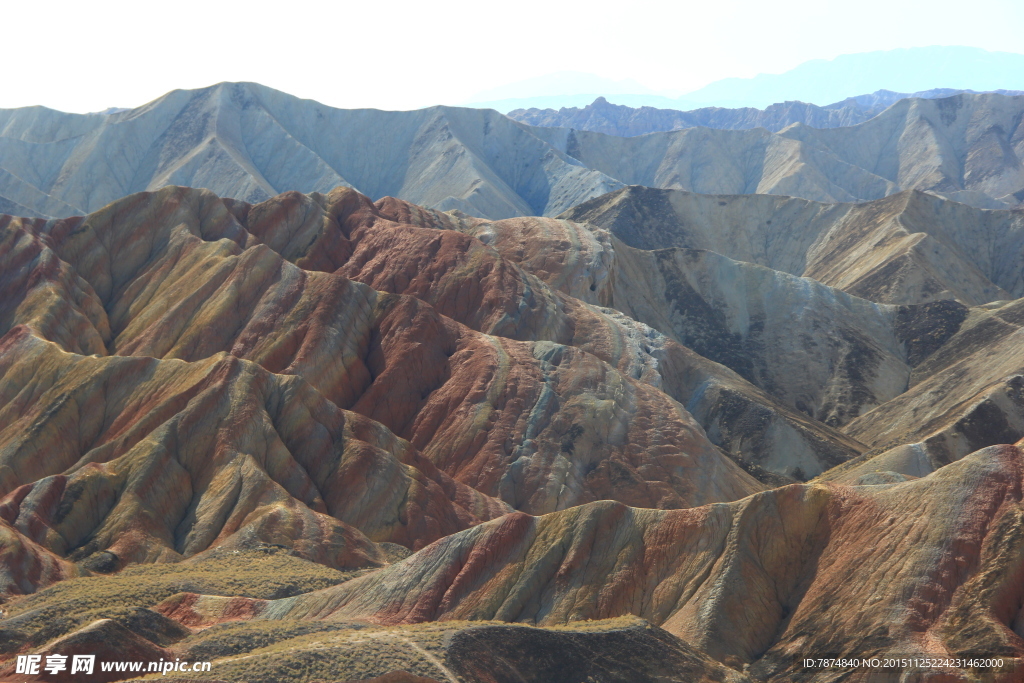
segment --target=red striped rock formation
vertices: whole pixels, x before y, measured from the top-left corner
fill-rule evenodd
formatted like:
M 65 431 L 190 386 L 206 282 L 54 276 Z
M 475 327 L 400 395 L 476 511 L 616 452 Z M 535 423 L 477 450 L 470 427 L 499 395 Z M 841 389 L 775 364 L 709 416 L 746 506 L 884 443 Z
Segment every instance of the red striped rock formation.
M 367 538 L 416 545 L 504 512 L 506 508 L 441 474 L 406 443 L 366 418 L 336 408 L 300 379 L 272 375 L 256 365 L 223 354 L 195 364 L 142 358 L 94 358 L 69 354 L 17 328 L 6 336 L 0 354 L 0 376 L 6 388 L 20 382 L 38 392 L 32 405 L 15 398 L 3 408 L 4 497 L 0 514 L 15 529 L 52 552 L 81 560 L 94 552 L 111 551 L 123 562 L 168 560 L 192 555 L 214 545 L 246 541 L 285 542 L 307 557 L 338 568 L 382 563 L 381 554 Z
M 31 593 L 39 586 L 46 585 L 79 575 L 80 571 L 74 564 L 35 543 L 12 527 L 6 520 L 6 515 L 0 512 L 0 595 L 11 595 Z
M 602 231 L 551 219 L 512 219 L 495 223 L 458 219 L 387 197 L 373 205 L 355 202 L 351 191 L 336 190 L 323 202 L 332 221 L 349 237 L 353 255 L 337 272 L 381 290 L 414 295 L 444 314 L 477 330 L 514 339 L 552 341 L 575 346 L 613 365 L 622 372 L 657 387 L 688 407 L 716 443 L 753 471 L 810 477 L 861 452 L 862 445 L 786 406 L 727 369 L 701 357 L 651 327 L 597 304 L 606 303 L 608 268 L 615 268 L 611 250 L 595 244 Z M 307 210 L 292 209 L 288 214 L 305 218 L 316 198 L 290 193 L 267 203 L 307 205 Z M 629 297 L 618 296 L 624 305 Z
M 82 559 L 98 551 L 112 551 L 122 562 L 175 560 L 223 543 L 283 542 L 310 559 L 341 567 L 381 563 L 375 541 L 397 542 L 415 548 L 515 508 L 538 514 L 608 497 L 642 507 L 676 508 L 741 498 L 761 487 L 713 447 L 686 410 L 649 384 L 636 381 L 583 350 L 546 341 L 519 341 L 469 330 L 414 297 L 385 294 L 326 269 L 356 260 L 357 230 L 372 230 L 373 204 L 349 190 L 310 198 L 292 195 L 257 208 L 220 200 L 207 192 L 172 187 L 155 194 L 134 196 L 87 217 L 53 222 L 11 221 L 4 231 L 6 325 L 0 351 L 0 486 L 5 520 L 28 540 L 54 554 Z M 539 306 L 536 318 L 520 315 L 519 322 L 549 338 L 558 309 Z M 459 290 L 435 301 L 441 309 L 480 310 L 472 297 L 463 303 Z M 507 296 L 479 320 L 508 318 L 516 298 Z M 475 239 L 449 231 L 440 242 L 455 240 L 454 254 Z M 501 280 L 483 291 L 496 292 L 509 283 Z M 510 264 L 506 270 L 522 281 L 523 273 Z M 442 259 L 439 274 L 452 270 Z
M 1024 657 L 1024 642 L 1019 635 L 1024 557 L 1021 543 L 1024 455 L 1017 447 L 988 448 L 919 480 L 887 486 L 790 485 L 737 502 L 678 511 L 637 510 L 612 502 L 595 503 L 538 518 L 516 513 L 438 541 L 403 562 L 336 587 L 277 601 L 247 601 L 246 619 L 365 620 L 387 625 L 451 619 L 501 620 L 551 626 L 633 613 L 652 621 L 730 666 L 748 665 L 757 679 L 788 680 L 806 672 L 799 659 L 809 653 L 838 656 L 962 657 L 972 653 L 990 653 L 1009 659 Z M 235 599 L 182 594 L 164 602 L 159 609 L 171 617 L 194 624 L 210 624 L 239 615 Z M 948 680 L 969 680 L 953 674 Z
M 591 226 L 547 218 L 525 218 L 491 222 L 426 211 L 390 197 L 376 203 L 382 215 L 392 222 L 376 221 L 374 231 L 437 234 L 433 229 L 464 231 L 493 248 L 501 257 L 491 256 L 492 261 L 518 264 L 530 292 L 553 290 L 552 298 L 572 323 L 572 343 L 654 384 L 687 407 L 701 423 L 715 443 L 740 460 L 778 474 L 810 477 L 859 453 L 864 446 L 794 409 L 792 397 L 774 398 L 731 371 L 696 354 L 658 330 L 678 334 L 673 322 L 677 319 L 666 283 L 651 282 L 651 273 L 658 273 L 658 264 L 644 260 L 651 254 L 628 248 L 606 232 Z M 711 354 L 735 342 L 710 339 Z M 403 262 L 405 251 L 401 250 L 389 260 Z M 419 231 L 403 225 L 403 220 L 422 227 Z M 782 367 L 778 374 L 792 373 L 792 367 Z M 449 272 L 467 271 L 466 264 Z M 388 285 L 377 279 L 373 286 Z M 873 311 L 872 304 L 861 305 Z

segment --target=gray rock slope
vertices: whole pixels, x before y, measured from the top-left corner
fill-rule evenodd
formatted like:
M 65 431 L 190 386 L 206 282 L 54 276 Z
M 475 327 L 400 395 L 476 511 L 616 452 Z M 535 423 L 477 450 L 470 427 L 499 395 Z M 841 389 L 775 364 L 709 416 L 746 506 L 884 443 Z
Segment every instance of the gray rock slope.
M 672 247 L 709 250 L 735 259 L 810 278 L 865 299 L 889 304 L 917 304 L 953 298 L 969 306 L 1024 296 L 1024 210 L 983 210 L 921 192 L 909 191 L 870 202 L 826 204 L 796 198 L 761 195 L 709 195 L 633 186 L 583 203 L 562 215 L 570 220 L 592 223 L 608 230 L 628 245 L 647 251 Z
M 621 183 L 588 168 L 534 136 L 528 128 L 494 111 L 441 107 L 405 112 L 334 109 L 254 84 L 222 84 L 195 91 L 174 91 L 142 107 L 112 114 L 72 115 L 37 107 L 0 111 L 0 199 L 20 215 L 59 216 L 93 211 L 127 194 L 174 184 L 208 188 L 220 195 L 257 202 L 286 190 L 327 191 L 339 185 L 352 186 L 376 198 L 390 194 L 443 210 L 455 209 L 496 218 L 527 214 L 555 214 L 585 199 L 621 187 Z
M 869 446 L 869 452 L 828 473 L 827 479 L 856 482 L 881 473 L 920 477 L 963 457 L 978 446 L 1017 442 L 1024 437 L 1024 354 L 1022 348 L 1024 317 L 1024 298 L 1011 302 L 998 302 L 971 309 L 955 334 L 913 369 L 907 391 L 881 406 L 863 414 L 845 426 L 845 431 Z
M 984 208 L 1002 208 L 1024 200 L 1024 126 L 1024 97 L 966 94 L 940 99 L 903 99 L 875 118 L 851 127 L 822 129 L 796 124 L 779 132 L 698 128 L 626 138 L 563 128 L 530 127 L 490 110 L 439 107 L 407 112 L 335 109 L 253 84 L 239 83 L 172 93 L 139 108 L 105 114 L 73 115 L 36 107 L 0 111 L 0 203 L 8 213 L 32 216 L 63 216 L 93 211 L 127 194 L 173 184 L 207 188 L 223 196 L 258 202 L 286 190 L 325 191 L 339 185 L 350 185 L 375 198 L 391 195 L 429 207 L 498 219 L 520 215 L 555 215 L 579 203 L 630 184 L 717 194 L 776 194 L 827 202 L 856 202 L 877 199 L 907 189 L 921 189 Z

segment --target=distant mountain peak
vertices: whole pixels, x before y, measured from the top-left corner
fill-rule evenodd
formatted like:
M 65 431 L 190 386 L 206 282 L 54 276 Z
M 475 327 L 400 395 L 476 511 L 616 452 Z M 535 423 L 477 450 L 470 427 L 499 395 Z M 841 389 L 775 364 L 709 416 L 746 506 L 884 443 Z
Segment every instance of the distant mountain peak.
M 1024 96 L 1024 91 L 999 90 L 986 93 L 946 88 L 938 88 L 915 93 L 899 93 L 888 90 L 879 90 L 870 94 L 851 97 L 823 107 L 797 100 L 774 103 L 762 109 L 750 107 L 736 108 L 710 107 L 690 110 L 662 109 L 646 106 L 637 108 L 612 103 L 600 96 L 584 107 L 564 107 L 560 109 L 517 109 L 508 113 L 511 118 L 536 126 L 563 127 L 629 137 L 639 135 L 697 127 L 731 130 L 746 130 L 760 127 L 777 133 L 793 125 L 806 125 L 813 128 L 847 127 L 869 120 L 897 102 L 907 98 L 938 99 L 963 94 L 995 94 L 1009 96 Z

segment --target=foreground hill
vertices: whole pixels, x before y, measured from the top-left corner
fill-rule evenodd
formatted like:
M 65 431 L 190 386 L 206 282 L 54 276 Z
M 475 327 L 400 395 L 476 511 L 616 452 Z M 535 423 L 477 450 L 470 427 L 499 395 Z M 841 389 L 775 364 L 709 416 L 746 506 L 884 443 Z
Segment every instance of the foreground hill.
M 156 610 L 192 628 L 241 619 L 344 622 L 355 618 L 386 625 L 453 620 L 497 620 L 551 626 L 624 615 L 639 615 L 723 662 L 760 680 L 872 680 L 870 671 L 806 671 L 800 658 L 808 651 L 839 657 L 949 658 L 984 652 L 1011 660 L 1024 654 L 1024 642 L 1014 631 L 1020 611 L 1020 555 L 1022 455 L 1018 448 L 1007 446 L 984 450 L 921 480 L 888 486 L 789 486 L 733 503 L 683 511 L 634 510 L 616 503 L 595 503 L 539 518 L 514 514 L 444 539 L 394 566 L 331 588 L 273 601 L 178 594 Z M 942 667 L 948 681 L 969 680 L 953 667 Z
M 961 94 L 941 99 L 903 99 L 876 117 L 850 127 L 822 129 L 797 124 L 780 131 L 695 128 L 626 138 L 570 129 L 526 126 L 491 110 L 439 107 L 407 112 L 334 109 L 250 83 L 227 83 L 192 91 L 174 91 L 142 107 L 108 114 L 74 115 L 36 107 L 0 111 L 0 209 L 13 215 L 62 217 L 94 211 L 128 194 L 173 185 L 204 187 L 221 196 L 257 203 L 284 191 L 325 192 L 337 186 L 350 186 L 375 199 L 392 195 L 420 205 L 494 219 L 528 215 L 555 215 L 585 201 L 630 184 L 717 194 L 776 194 L 827 202 L 853 202 L 877 199 L 908 189 L 924 190 L 987 209 L 1018 205 L 1024 191 L 1020 122 L 1024 98 L 990 94 Z

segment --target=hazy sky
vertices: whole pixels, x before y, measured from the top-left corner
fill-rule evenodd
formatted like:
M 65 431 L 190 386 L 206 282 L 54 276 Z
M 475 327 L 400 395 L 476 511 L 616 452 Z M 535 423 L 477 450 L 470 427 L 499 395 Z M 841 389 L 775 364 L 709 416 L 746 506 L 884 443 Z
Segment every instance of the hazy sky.
M 137 106 L 175 88 L 195 88 L 223 81 L 250 80 L 339 107 L 414 108 L 438 103 L 457 104 L 475 100 L 474 94 L 508 83 L 561 71 L 582 71 L 613 79 L 633 79 L 655 90 L 683 93 L 724 77 L 783 72 L 807 60 L 875 50 L 932 45 L 963 45 L 1024 54 L 1024 2 L 1020 0 L 793 0 L 782 4 L 751 0 L 706 0 L 702 2 L 600 1 L 489 2 L 485 0 L 385 1 L 352 3 L 306 0 L 230 2 L 181 0 L 170 1 L 14 2 L 4 2 L 4 63 L 0 84 L 0 108 L 40 104 L 68 111 L 96 111 L 112 106 Z

